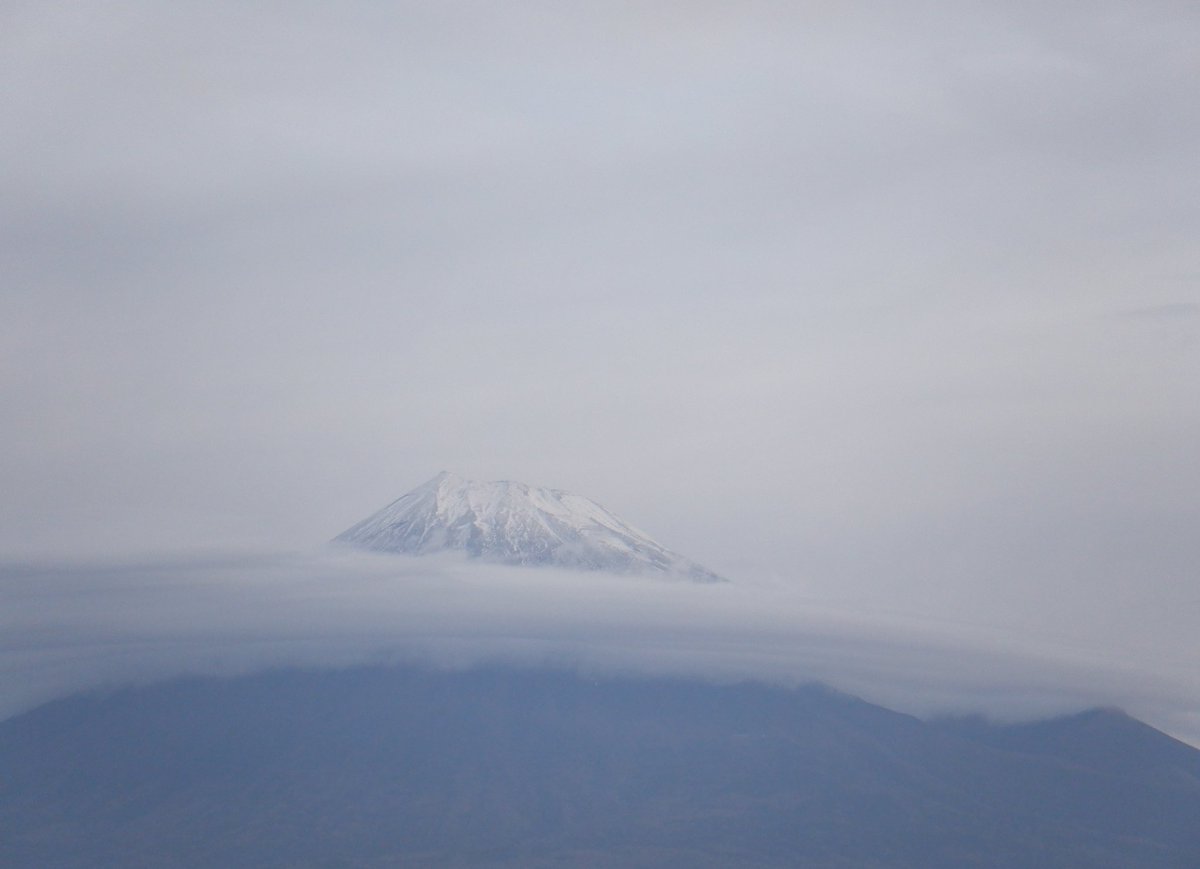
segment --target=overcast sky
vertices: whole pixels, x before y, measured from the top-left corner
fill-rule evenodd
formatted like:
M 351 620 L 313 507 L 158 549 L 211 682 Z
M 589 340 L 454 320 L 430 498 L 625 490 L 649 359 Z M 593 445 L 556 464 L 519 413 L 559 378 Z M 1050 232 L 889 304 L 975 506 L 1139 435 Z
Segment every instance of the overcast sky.
M 36 0 L 0 8 L 0 553 L 7 561 L 46 556 L 312 548 L 444 468 L 478 479 L 509 478 L 583 493 L 685 554 L 745 583 L 791 588 L 819 603 L 998 627 L 1083 649 L 1127 650 L 1170 671 L 1200 659 L 1200 114 L 1200 8 L 1193 2 L 727 3 L 103 3 Z

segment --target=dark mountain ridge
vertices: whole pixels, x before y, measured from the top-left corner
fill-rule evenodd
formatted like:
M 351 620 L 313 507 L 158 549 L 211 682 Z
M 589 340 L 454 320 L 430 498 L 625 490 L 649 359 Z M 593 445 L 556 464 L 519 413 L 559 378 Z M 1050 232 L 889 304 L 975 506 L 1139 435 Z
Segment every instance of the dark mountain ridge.
M 411 668 L 365 668 L 331 672 L 286 671 L 228 680 L 196 679 L 57 701 L 0 724 L 0 860 L 5 867 L 478 866 L 1174 867 L 1200 867 L 1200 752 L 1116 712 L 1100 711 L 1028 725 L 1000 727 L 977 721 L 928 723 L 817 686 L 792 690 L 755 684 L 715 685 L 685 680 L 593 678 L 562 672 L 492 669 L 450 673 Z

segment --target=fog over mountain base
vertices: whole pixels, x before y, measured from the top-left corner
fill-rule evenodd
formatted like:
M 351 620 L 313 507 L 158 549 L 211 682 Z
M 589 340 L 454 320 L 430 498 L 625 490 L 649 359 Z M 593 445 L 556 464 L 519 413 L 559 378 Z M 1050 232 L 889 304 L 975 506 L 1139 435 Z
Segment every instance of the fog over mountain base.
M 790 588 L 733 583 L 708 585 L 574 572 L 481 565 L 450 557 L 423 559 L 323 551 L 315 553 L 181 559 L 166 561 L 7 565 L 0 571 L 0 716 L 8 717 L 72 692 L 191 675 L 234 675 L 287 666 L 340 667 L 365 663 L 424 663 L 454 669 L 493 664 L 528 664 L 604 675 L 682 675 L 718 682 L 756 680 L 789 686 L 820 682 L 879 704 L 923 716 L 977 713 L 1008 722 L 1102 706 L 1114 706 L 1194 744 L 1200 741 L 1200 679 L 1128 648 L 1068 648 L 1047 639 L 968 624 L 834 609 Z

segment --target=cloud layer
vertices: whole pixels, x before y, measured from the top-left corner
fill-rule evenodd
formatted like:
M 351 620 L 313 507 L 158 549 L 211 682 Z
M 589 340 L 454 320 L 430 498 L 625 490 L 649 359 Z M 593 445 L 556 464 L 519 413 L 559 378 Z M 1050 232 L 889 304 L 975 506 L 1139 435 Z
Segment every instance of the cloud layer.
M 679 674 L 717 680 L 755 679 L 784 684 L 820 681 L 886 705 L 919 714 L 980 713 L 1004 719 L 1033 717 L 1100 705 L 1117 705 L 1187 738 L 1198 738 L 1195 673 L 1163 671 L 1158 662 L 1064 647 L 980 627 L 832 610 L 785 589 L 669 582 L 583 573 L 489 567 L 450 558 L 433 560 L 329 553 L 132 564 L 9 566 L 0 571 L 0 713 L 6 716 L 74 691 L 195 674 L 233 675 L 281 665 L 334 667 L 366 662 L 423 662 L 452 668 L 499 662 L 627 674 Z

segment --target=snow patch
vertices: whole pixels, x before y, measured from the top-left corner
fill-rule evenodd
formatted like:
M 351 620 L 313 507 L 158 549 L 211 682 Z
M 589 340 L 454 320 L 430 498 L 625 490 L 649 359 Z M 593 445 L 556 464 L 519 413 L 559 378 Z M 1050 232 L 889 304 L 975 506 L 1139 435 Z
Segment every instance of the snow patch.
M 334 541 L 372 550 L 417 555 L 460 550 L 472 557 L 500 563 L 530 566 L 552 566 L 630 574 L 652 574 L 705 582 L 722 582 L 723 577 L 669 550 L 589 498 L 554 489 L 540 488 L 514 481 L 479 482 L 444 471 L 341 534 Z

